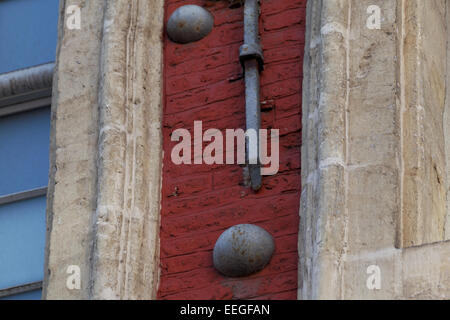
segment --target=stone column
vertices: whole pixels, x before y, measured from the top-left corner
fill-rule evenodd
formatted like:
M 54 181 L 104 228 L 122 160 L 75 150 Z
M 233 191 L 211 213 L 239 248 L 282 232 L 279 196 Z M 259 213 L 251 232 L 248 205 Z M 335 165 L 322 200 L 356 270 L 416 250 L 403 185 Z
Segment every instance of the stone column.
M 445 122 L 444 111 L 448 104 L 446 100 L 447 30 L 446 1 L 398 0 L 324 0 L 308 2 L 308 19 L 304 70 L 301 220 L 299 242 L 299 299 L 346 299 L 445 298 L 450 296 L 450 266 L 448 257 L 450 245 L 445 234 L 445 223 L 448 212 L 445 193 L 448 185 L 448 155 L 448 135 L 443 134 L 449 127 Z M 371 14 L 367 9 L 374 4 L 381 9 L 381 29 L 368 28 L 367 21 Z M 372 290 L 367 285 L 371 265 L 380 270 L 381 288 Z
M 48 224 L 44 292 L 45 299 L 150 299 L 155 297 L 158 283 L 160 183 L 162 159 L 161 128 L 162 88 L 162 46 L 163 0 L 71 1 L 61 0 L 60 5 L 59 38 L 54 80 L 52 108 L 51 161 L 47 216 Z M 77 4 L 81 10 L 81 30 L 66 28 L 66 7 Z M 68 278 L 67 269 L 72 264 L 81 269 L 81 289 L 69 289 L 66 284 Z

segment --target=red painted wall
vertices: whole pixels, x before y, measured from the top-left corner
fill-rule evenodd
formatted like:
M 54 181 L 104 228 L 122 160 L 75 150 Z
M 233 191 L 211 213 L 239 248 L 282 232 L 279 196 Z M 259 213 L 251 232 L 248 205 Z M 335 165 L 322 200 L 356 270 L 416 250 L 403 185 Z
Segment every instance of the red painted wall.
M 243 40 L 243 9 L 228 9 L 228 1 L 183 1 L 167 0 L 166 5 L 166 22 L 174 10 L 183 4 L 196 4 L 206 7 L 215 17 L 215 26 L 211 34 L 197 42 L 184 45 L 175 44 L 165 35 L 164 59 L 165 99 L 163 120 L 164 128 L 164 158 L 161 220 L 161 274 L 158 298 L 166 299 L 296 299 L 297 281 L 297 248 L 299 217 L 301 121 L 301 93 L 305 24 L 306 0 L 262 0 L 260 25 L 261 39 L 266 63 L 261 78 L 262 121 L 263 127 L 280 129 L 280 172 L 276 175 L 263 178 L 263 187 L 257 194 L 243 186 L 242 168 L 238 165 L 174 165 L 170 158 L 171 151 L 176 142 L 170 142 L 170 135 L 176 128 L 187 128 L 192 132 L 194 120 L 203 120 L 203 131 L 209 128 L 227 129 L 245 128 L 244 82 L 238 56 L 238 49 Z M 212 251 L 216 240 L 225 229 L 238 223 L 252 223 L 263 227 L 275 237 L 276 251 L 269 265 L 262 271 L 249 277 L 233 279 L 222 276 L 212 266 Z

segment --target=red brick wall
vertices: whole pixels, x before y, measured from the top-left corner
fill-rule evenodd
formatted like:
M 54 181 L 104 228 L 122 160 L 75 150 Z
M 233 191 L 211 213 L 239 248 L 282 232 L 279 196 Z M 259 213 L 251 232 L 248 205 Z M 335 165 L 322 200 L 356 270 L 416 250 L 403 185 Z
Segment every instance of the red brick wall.
M 158 295 L 160 299 L 296 299 L 297 281 L 297 244 L 299 219 L 302 67 L 304 44 L 306 0 L 262 0 L 260 25 L 261 39 L 265 57 L 265 69 L 261 75 L 261 99 L 263 103 L 262 121 L 263 127 L 280 129 L 280 170 L 277 175 L 263 178 L 263 187 L 257 194 L 243 186 L 242 168 L 237 165 L 174 165 L 170 158 L 172 148 L 177 142 L 170 142 L 170 135 L 176 128 L 186 128 L 192 131 L 194 120 L 203 120 L 203 131 L 209 128 L 227 129 L 245 128 L 245 113 L 244 84 L 237 51 L 243 40 L 243 9 L 228 9 L 228 1 L 211 2 L 202 0 L 184 1 L 168 0 L 166 6 L 166 20 L 175 9 L 184 4 L 196 4 L 207 7 L 215 17 L 215 27 L 210 35 L 198 42 L 182 45 L 172 43 L 165 34 L 164 58 L 165 98 L 163 122 L 164 126 L 164 158 L 161 220 L 161 275 Z M 276 251 L 270 263 L 263 271 L 246 278 L 233 279 L 222 276 L 212 266 L 212 250 L 216 240 L 225 229 L 238 223 L 252 223 L 263 227 L 275 237 Z

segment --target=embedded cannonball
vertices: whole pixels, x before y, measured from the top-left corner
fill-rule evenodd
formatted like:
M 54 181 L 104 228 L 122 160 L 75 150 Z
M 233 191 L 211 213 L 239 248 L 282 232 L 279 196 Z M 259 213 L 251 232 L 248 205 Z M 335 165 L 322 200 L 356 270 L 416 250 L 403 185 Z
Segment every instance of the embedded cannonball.
M 216 242 L 213 253 L 213 260 L 215 268 L 221 273 L 226 276 L 233 277 L 237 277 L 248 276 L 261 270 L 269 263 L 275 248 L 273 237 L 264 229 L 255 225 L 247 224 L 240 224 L 232 227 L 223 232 Z
M 212 30 L 214 23 L 214 19 L 211 13 L 202 7 L 195 5 L 184 5 L 174 11 L 169 19 L 167 26 L 167 31 L 170 39 L 175 42 L 183 44 L 200 40 L 209 34 Z

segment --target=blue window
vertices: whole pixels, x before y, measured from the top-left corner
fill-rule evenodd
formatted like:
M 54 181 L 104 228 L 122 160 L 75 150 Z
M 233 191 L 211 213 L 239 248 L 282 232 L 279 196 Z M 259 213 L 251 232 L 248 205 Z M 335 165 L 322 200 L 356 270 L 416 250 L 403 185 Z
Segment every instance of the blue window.
M 40 187 L 47 186 L 48 176 L 48 152 L 50 120 L 50 107 L 45 107 L 29 111 L 0 118 L 0 196 L 38 188 Z
M 46 224 L 46 190 L 48 178 L 48 162 L 50 119 L 50 110 L 48 106 L 28 111 L 6 116 L 0 118 L 0 297 L 14 299 L 23 299 L 40 298 L 40 285 L 43 275 Z
M 43 79 L 42 74 L 50 80 L 56 51 L 58 8 L 59 0 L 0 0 L 0 87 L 14 78 L 14 83 L 20 83 L 25 77 L 26 86 L 18 86 L 16 90 L 0 90 L 0 299 L 12 300 L 31 299 L 40 299 L 44 269 L 46 221 L 46 196 L 48 180 L 50 121 L 51 81 L 37 81 L 35 86 L 27 78 L 33 72 L 33 78 Z
M 55 57 L 57 37 L 58 6 L 59 0 L 2 0 L 0 3 L 0 74 L 54 61 Z

